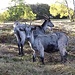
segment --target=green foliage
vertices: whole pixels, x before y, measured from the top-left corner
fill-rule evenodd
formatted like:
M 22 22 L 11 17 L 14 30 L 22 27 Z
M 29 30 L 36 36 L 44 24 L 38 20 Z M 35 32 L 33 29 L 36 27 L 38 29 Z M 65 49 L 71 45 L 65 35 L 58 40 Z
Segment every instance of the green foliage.
M 31 8 L 27 5 L 26 6 L 23 2 L 24 0 L 10 0 L 13 2 L 14 1 L 15 3 L 15 5 L 11 7 L 8 7 L 8 10 L 4 12 L 1 14 L 0 15 L 0 21 L 9 21 L 22 20 L 26 19 L 29 20 L 34 20 L 36 18 L 36 14 L 33 13 Z
M 8 11 L 10 15 L 9 19 L 12 20 L 18 20 L 25 19 L 32 20 L 36 18 L 36 14 L 33 13 L 30 7 L 22 3 L 23 4 L 16 5 L 18 6 L 10 7 Z
M 8 11 L 10 16 L 9 19 L 9 20 L 13 20 L 11 21 L 15 20 L 19 20 L 20 18 L 20 16 L 24 15 L 24 10 L 23 6 L 19 5 L 11 7 L 10 7 Z
M 12 3 L 13 1 L 15 5 L 19 4 L 23 4 L 24 2 L 24 0 L 11 0 Z
M 9 13 L 6 11 L 0 14 L 0 20 L 1 22 L 6 21 L 7 21 L 9 17 Z
M 49 5 L 45 4 L 38 4 L 34 5 L 30 5 L 30 6 L 32 10 L 36 15 L 37 20 L 38 19 L 40 19 L 44 18 L 43 15 L 45 14 L 49 16 L 50 16 L 49 9 Z
M 50 11 L 49 9 L 51 15 L 52 14 L 54 16 L 60 15 L 60 18 L 65 17 L 66 17 L 70 14 L 68 14 L 68 10 L 66 6 L 62 4 L 56 3 L 54 5 L 53 3 L 50 7 Z M 73 14 L 73 10 L 71 8 L 70 11 L 71 17 Z
M 31 8 L 28 6 L 26 6 L 24 12 L 24 16 L 20 16 L 23 17 L 24 19 L 33 20 L 36 18 L 36 14 L 33 13 Z

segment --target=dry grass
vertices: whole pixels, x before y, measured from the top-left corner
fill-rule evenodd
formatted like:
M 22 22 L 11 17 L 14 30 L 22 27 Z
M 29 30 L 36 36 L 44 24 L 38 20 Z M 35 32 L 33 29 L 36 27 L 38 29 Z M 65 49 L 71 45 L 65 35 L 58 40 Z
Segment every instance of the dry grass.
M 67 21 L 65 22 L 66 21 L 62 22 L 61 20 L 61 23 L 57 21 L 53 21 L 53 22 L 55 25 L 56 26 L 52 29 L 55 31 L 62 31 L 66 33 L 69 37 L 69 44 L 67 48 L 69 54 L 68 57 L 68 61 L 64 64 L 63 65 L 60 61 L 60 57 L 59 53 L 55 52 L 57 53 L 45 53 L 45 65 L 41 65 L 41 63 L 39 59 L 39 55 L 37 53 L 37 58 L 36 58 L 37 60 L 34 64 L 32 61 L 32 51 L 27 43 L 24 47 L 24 49 L 25 55 L 22 57 L 18 55 L 18 49 L 16 44 L 16 40 L 13 34 L 12 29 L 12 25 L 5 25 L 7 24 L 0 26 L 1 31 L 0 29 L 0 75 L 75 75 L 75 29 L 74 31 L 75 27 L 75 23 L 72 23 Z M 41 25 L 42 21 L 36 21 L 36 23 L 40 23 Z

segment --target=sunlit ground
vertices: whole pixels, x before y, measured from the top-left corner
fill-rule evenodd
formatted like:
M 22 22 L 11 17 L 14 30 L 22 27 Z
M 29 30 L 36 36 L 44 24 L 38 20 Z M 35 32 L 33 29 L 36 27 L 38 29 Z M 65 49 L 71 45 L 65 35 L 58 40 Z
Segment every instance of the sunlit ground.
M 18 50 L 17 46 L 16 39 L 13 33 L 13 28 L 12 23 L 10 24 L 1 24 L 0 27 L 0 75 L 75 75 L 75 24 L 74 22 L 72 23 L 67 20 L 62 20 L 64 21 L 58 20 L 60 21 L 52 20 L 53 24 L 54 22 L 55 28 L 54 26 L 53 31 L 62 31 L 66 33 L 68 35 L 69 39 L 69 44 L 67 48 L 68 52 L 69 53 L 67 62 L 63 64 L 60 61 L 60 56 L 59 52 L 57 53 L 58 52 L 54 53 L 45 53 L 45 65 L 41 65 L 40 58 L 39 59 L 39 55 L 37 52 L 37 56 L 36 60 L 37 60 L 34 64 L 32 61 L 32 51 L 28 44 L 27 43 L 24 47 L 24 51 L 25 55 L 22 57 L 18 55 Z M 39 20 L 40 21 L 35 21 L 31 24 L 33 24 L 37 25 L 35 24 L 41 25 L 43 21 Z

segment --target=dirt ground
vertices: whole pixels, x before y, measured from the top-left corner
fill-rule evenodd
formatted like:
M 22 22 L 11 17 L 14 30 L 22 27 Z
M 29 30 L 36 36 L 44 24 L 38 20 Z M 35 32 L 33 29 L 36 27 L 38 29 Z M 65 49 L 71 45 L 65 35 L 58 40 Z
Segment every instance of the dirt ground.
M 40 59 L 39 56 L 38 52 L 37 54 L 37 58 L 36 58 L 37 60 L 34 64 L 32 61 L 32 53 L 33 53 L 31 49 L 28 44 L 25 44 L 24 49 L 24 54 L 26 54 L 22 57 L 18 55 L 18 50 L 17 46 L 16 39 L 13 33 L 13 23 L 6 23 L 0 24 L 0 75 L 75 75 L 75 22 L 71 22 L 68 20 L 52 20 L 52 21 L 55 26 L 53 29 L 54 33 L 56 31 L 60 31 L 66 33 L 69 39 L 69 43 L 67 49 L 69 56 L 68 54 L 68 59 L 66 63 L 64 63 L 64 64 L 60 62 L 60 56 L 59 52 L 51 53 L 45 53 L 45 65 L 41 65 L 41 63 L 39 59 Z M 37 21 L 35 21 L 31 24 L 34 24 L 41 25 L 43 21 L 39 20 Z

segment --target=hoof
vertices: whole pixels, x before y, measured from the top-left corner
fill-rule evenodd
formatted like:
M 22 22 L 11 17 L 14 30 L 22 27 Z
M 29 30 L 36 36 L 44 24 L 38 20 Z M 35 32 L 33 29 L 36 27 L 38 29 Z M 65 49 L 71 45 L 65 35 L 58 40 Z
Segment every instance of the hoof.
M 21 54 L 21 56 L 24 56 L 24 54 Z
M 42 61 L 42 65 L 45 65 L 44 61 L 43 63 Z
M 44 65 L 45 64 L 44 61 L 44 57 L 40 57 L 41 59 L 42 64 Z
M 63 63 L 66 63 L 67 59 L 67 57 L 63 56 L 61 59 L 62 64 Z
M 21 55 L 21 53 L 18 53 L 18 55 Z
M 34 56 L 33 57 L 33 62 L 36 62 L 36 60 Z

